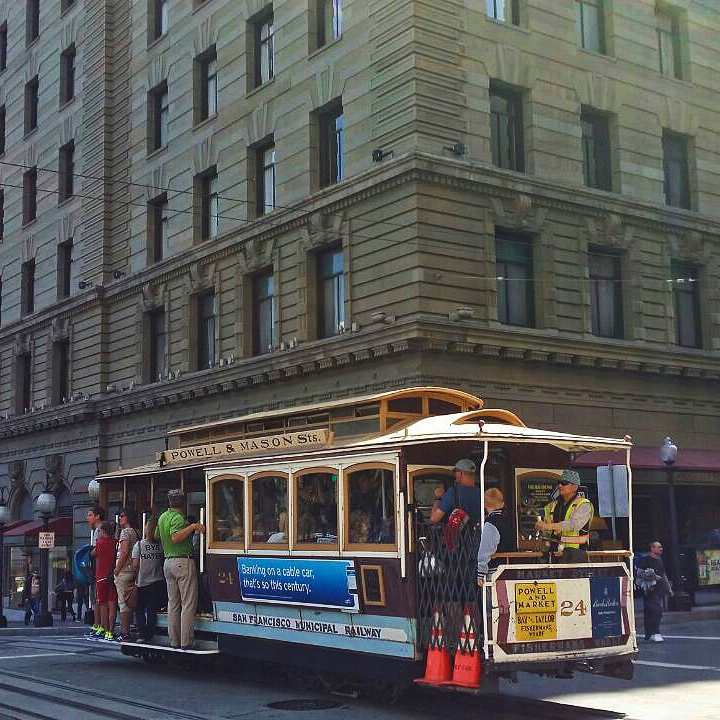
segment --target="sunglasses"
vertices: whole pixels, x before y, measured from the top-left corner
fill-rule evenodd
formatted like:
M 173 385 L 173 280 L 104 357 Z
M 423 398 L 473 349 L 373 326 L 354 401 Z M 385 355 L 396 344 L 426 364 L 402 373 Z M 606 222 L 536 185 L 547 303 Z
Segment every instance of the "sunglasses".
M 559 485 L 564 486 L 566 486 L 571 484 L 573 484 L 568 481 L 563 480 L 559 481 Z

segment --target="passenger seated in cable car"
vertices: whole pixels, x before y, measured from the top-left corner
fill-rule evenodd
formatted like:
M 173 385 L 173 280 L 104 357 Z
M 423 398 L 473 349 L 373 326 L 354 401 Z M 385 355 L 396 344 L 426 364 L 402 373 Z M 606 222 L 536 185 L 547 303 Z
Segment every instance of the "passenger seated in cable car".
M 302 474 L 298 479 L 298 501 L 299 505 L 298 536 L 298 543 L 315 544 L 337 544 L 337 474 L 319 472 Z

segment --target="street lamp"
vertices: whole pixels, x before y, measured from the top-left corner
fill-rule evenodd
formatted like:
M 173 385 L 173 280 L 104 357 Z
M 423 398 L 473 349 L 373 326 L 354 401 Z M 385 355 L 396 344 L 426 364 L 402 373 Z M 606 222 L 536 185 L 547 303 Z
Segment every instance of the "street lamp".
M 52 615 L 48 609 L 49 581 L 49 570 L 48 566 L 49 554 L 49 550 L 46 549 L 41 556 L 41 611 L 35 621 L 35 627 L 50 627 L 53 623 Z M 47 531 L 49 519 L 54 514 L 56 506 L 56 498 L 47 487 L 38 497 L 36 501 L 36 508 L 43 520 L 43 530 Z
M 0 628 L 7 628 L 7 620 L 4 614 L 4 547 L 4 536 L 5 526 L 10 518 L 10 513 L 9 508 L 6 503 L 5 487 L 0 490 Z
M 92 479 L 88 484 L 88 489 L 87 487 L 88 494 L 91 499 L 96 501 L 99 499 L 101 487 L 99 482 L 95 479 Z

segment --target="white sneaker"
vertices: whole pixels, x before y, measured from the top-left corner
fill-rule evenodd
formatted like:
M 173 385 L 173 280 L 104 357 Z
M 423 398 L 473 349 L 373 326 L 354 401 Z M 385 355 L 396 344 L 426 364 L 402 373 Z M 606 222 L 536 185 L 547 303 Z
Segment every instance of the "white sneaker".
M 659 633 L 651 636 L 651 641 L 656 642 L 664 642 L 664 638 Z

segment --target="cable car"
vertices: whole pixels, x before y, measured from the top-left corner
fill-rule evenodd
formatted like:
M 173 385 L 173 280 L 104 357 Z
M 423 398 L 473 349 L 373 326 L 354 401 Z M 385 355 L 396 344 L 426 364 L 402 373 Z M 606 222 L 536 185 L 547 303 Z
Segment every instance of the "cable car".
M 100 474 L 101 502 L 112 511 L 121 505 L 134 505 L 139 512 L 164 509 L 167 489 L 182 487 L 188 499 L 188 513 L 207 520 L 199 561 L 205 595 L 194 624 L 204 652 L 300 665 L 314 670 L 402 683 L 413 678 L 431 685 L 476 691 L 522 671 L 566 677 L 579 670 L 629 678 L 637 648 L 633 609 L 630 438 L 593 437 L 529 428 L 511 411 L 488 408 L 474 395 L 449 388 L 421 387 L 253 414 L 172 431 L 155 464 Z M 617 461 L 609 470 L 613 492 L 624 496 L 625 511 L 620 518 L 596 516 L 590 529 L 588 563 L 563 563 L 562 548 L 550 547 L 534 528 L 535 520 L 551 497 L 563 470 L 570 468 L 579 454 L 608 450 Z M 429 521 L 433 500 L 453 484 L 453 467 L 459 458 L 472 458 L 478 469 L 476 483 L 481 509 L 478 525 L 462 535 L 461 551 L 448 549 L 442 527 Z M 514 549 L 496 558 L 497 567 L 482 591 L 475 584 L 473 566 L 483 515 L 483 491 L 490 486 L 502 490 L 514 530 Z M 580 490 L 597 505 L 606 494 L 607 467 L 584 479 Z M 124 643 L 121 650 L 128 655 L 159 657 L 166 649 L 161 641 L 151 646 Z M 457 667 L 468 661 L 468 678 Z

